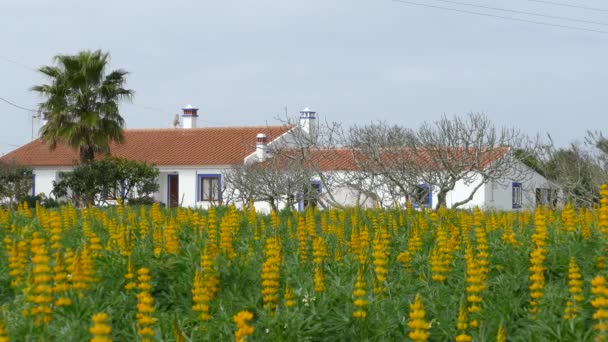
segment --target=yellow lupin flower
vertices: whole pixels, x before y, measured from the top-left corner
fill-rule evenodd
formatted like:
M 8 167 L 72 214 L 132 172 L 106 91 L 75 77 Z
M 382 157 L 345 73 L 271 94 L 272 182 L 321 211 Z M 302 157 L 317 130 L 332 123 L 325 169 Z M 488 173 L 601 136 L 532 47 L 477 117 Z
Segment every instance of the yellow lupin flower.
M 595 258 L 595 268 L 599 271 L 604 270 L 606 267 L 606 256 L 600 255 Z
M 237 256 L 232 241 L 234 233 L 232 223 L 234 215 L 237 215 L 236 210 L 231 206 L 227 215 L 223 217 L 220 223 L 220 242 L 219 247 L 221 251 L 225 254 L 228 259 L 232 260 Z
M 141 268 L 137 271 L 138 277 L 138 283 L 137 287 L 140 291 L 137 295 L 138 301 L 136 319 L 137 319 L 138 335 L 141 337 L 142 341 L 149 341 L 155 334 L 153 327 L 157 320 L 151 316 L 154 311 L 154 300 L 150 293 L 152 288 L 150 283 L 151 277 L 149 268 Z
M 569 268 L 568 280 L 569 291 L 571 298 L 567 301 L 566 306 L 564 313 L 564 319 L 569 320 L 576 318 L 577 314 L 580 310 L 580 303 L 585 299 L 582 295 L 583 290 L 582 288 L 583 282 L 581 273 L 575 257 L 570 257 Z
M 59 252 L 56 252 L 54 257 L 55 259 L 55 264 L 53 268 L 54 273 L 53 278 L 54 283 L 53 292 L 59 296 L 55 301 L 54 305 L 59 307 L 63 306 L 68 306 L 72 304 L 71 299 L 66 296 L 66 292 L 68 291 L 70 287 L 68 283 L 66 268 L 64 263 L 63 258 Z
M 13 287 L 19 287 L 24 284 L 26 270 L 28 263 L 28 244 L 26 240 L 19 241 L 14 243 L 10 238 L 6 238 L 4 242 L 5 242 L 6 248 L 8 252 L 8 267 L 10 271 L 8 275 L 12 278 L 11 285 Z
M 315 267 L 314 272 L 314 288 L 315 292 L 320 293 L 325 292 L 326 289 L 325 284 L 325 277 L 323 267 L 324 266 L 320 265 Z
M 140 211 L 138 228 L 140 229 L 138 231 L 140 239 L 145 239 L 148 237 L 150 228 L 146 212 L 145 206 L 141 206 Z
M 457 326 L 458 334 L 455 340 L 457 342 L 468 342 L 472 341 L 472 336 L 467 334 L 467 329 L 469 326 L 466 306 L 462 302 L 459 309 L 459 313 L 457 322 Z
M 606 237 L 608 237 L 608 184 L 602 184 L 600 187 L 600 205 L 598 223 L 598 228 L 601 233 Z
M 209 254 L 212 258 L 215 257 L 217 248 L 217 237 L 218 235 L 216 209 L 213 206 L 209 208 L 207 215 L 207 246 Z
M 507 341 L 506 336 L 506 332 L 502 323 L 499 326 L 497 333 L 496 340 L 496 342 L 505 342 Z
M 372 255 L 374 268 L 375 282 L 373 292 L 377 294 L 385 291 L 388 274 L 387 266 L 388 262 L 388 233 L 386 227 L 383 227 L 377 230 L 372 249 L 373 251 Z
M 292 290 L 289 286 L 286 286 L 284 293 L 284 296 L 285 306 L 289 308 L 295 306 L 296 303 L 294 299 L 294 294 Z
M 109 318 L 108 314 L 104 313 L 97 313 L 92 316 L 93 325 L 89 329 L 89 333 L 92 335 L 91 342 L 111 342 L 112 340 L 108 337 L 112 331 L 111 327 L 107 323 Z
M 422 250 L 423 244 L 422 237 L 421 239 L 420 229 L 416 228 L 414 228 L 408 241 L 408 251 L 412 256 L 418 252 Z
M 531 317 L 534 319 L 539 311 L 539 300 L 544 296 L 545 278 L 544 272 L 546 268 L 544 265 L 547 253 L 546 247 L 547 243 L 547 233 L 545 217 L 542 207 L 537 207 L 535 214 L 535 231 L 531 238 L 533 243 L 533 249 L 530 255 L 530 267 L 529 269 L 531 273 L 529 277 L 530 283 L 530 309 Z
M 596 332 L 595 341 L 604 341 L 608 339 L 608 290 L 606 278 L 603 276 L 597 276 L 591 281 L 592 289 L 592 293 L 594 297 L 591 302 L 592 306 L 596 309 L 593 315 L 593 319 L 597 322 L 593 327 Z
M 4 322 L 3 323 L 0 319 L 0 342 L 9 342 L 10 340 L 8 336 L 8 334 L 5 327 Z
M 276 309 L 278 298 L 279 285 L 281 257 L 280 244 L 278 237 L 272 237 L 267 240 L 265 253 L 266 255 L 266 259 L 263 264 L 261 272 L 262 284 L 263 305 L 270 310 L 271 315 L 273 315 Z
M 80 291 L 89 289 L 92 283 L 96 282 L 97 280 L 94 276 L 95 272 L 94 267 L 94 261 L 87 245 L 85 244 L 82 250 L 72 257 L 68 267 L 68 271 L 71 272 L 71 276 L 70 280 L 72 284 L 72 288 Z
M 574 233 L 576 224 L 575 223 L 575 214 L 574 209 L 571 203 L 567 203 L 564 208 L 562 212 L 562 219 L 565 230 L 569 233 Z
M 466 270 L 466 284 L 467 282 L 466 291 L 467 295 L 466 300 L 468 304 L 467 311 L 473 315 L 473 319 L 468 323 L 471 328 L 477 328 L 479 324 L 477 319 L 481 310 L 482 299 L 481 294 L 485 287 L 485 276 L 479 265 L 479 263 L 475 256 L 472 246 L 469 244 L 465 250 Z
M 124 287 L 126 291 L 130 291 L 136 288 L 137 287 L 137 283 L 135 280 L 135 273 L 133 265 L 130 256 L 128 259 L 127 272 L 124 276 L 124 277 L 127 282 Z
M 199 318 L 203 321 L 207 321 L 211 319 L 209 302 L 211 301 L 212 297 L 211 291 L 208 287 L 204 278 L 204 276 L 201 270 L 196 270 L 192 291 L 192 298 L 193 304 L 192 309 L 199 314 Z
M 432 280 L 440 282 L 444 282 L 447 278 L 447 275 L 451 269 L 447 266 L 451 263 L 452 258 L 450 253 L 452 252 L 448 246 L 448 234 L 446 230 L 443 226 L 438 226 L 436 233 L 436 241 L 430 256 L 430 262 L 432 274 Z
M 247 336 L 251 335 L 255 332 L 255 328 L 249 325 L 248 326 L 248 322 L 253 319 L 253 314 L 249 311 L 241 311 L 234 316 L 233 319 L 237 326 L 237 330 L 235 332 L 235 342 L 243 342 L 247 341 Z
M 355 309 L 353 313 L 353 317 L 357 319 L 363 319 L 367 317 L 366 307 L 368 303 L 366 299 L 366 287 L 367 287 L 363 273 L 361 267 L 358 272 L 357 277 L 355 284 L 353 293 Z
M 53 300 L 52 291 L 53 293 L 50 259 L 46 245 L 46 241 L 37 231 L 32 235 L 31 246 L 31 250 L 33 255 L 31 260 L 34 266 L 32 270 L 33 276 L 31 287 L 32 287 L 30 296 L 28 296 L 28 301 L 35 304 L 28 313 L 35 317 L 35 324 L 50 323 L 52 310 L 51 304 Z
M 370 241 L 370 236 L 369 231 L 367 226 L 361 225 L 359 232 L 359 250 L 357 254 L 359 263 L 363 265 L 367 263 L 369 251 Z
M 163 231 L 163 241 L 164 243 L 163 250 L 171 254 L 177 254 L 179 250 L 179 240 L 177 235 L 176 220 L 171 219 L 165 223 Z
M 415 298 L 414 303 L 410 304 L 409 319 L 407 324 L 410 330 L 408 334 L 409 338 L 414 341 L 427 341 L 430 335 L 428 331 L 430 327 L 429 323 L 425 321 L 426 314 L 422 300 L 418 293 Z
M 301 214 L 298 217 L 297 231 L 298 247 L 298 252 L 299 260 L 302 264 L 308 261 L 308 235 L 306 231 L 305 219 Z

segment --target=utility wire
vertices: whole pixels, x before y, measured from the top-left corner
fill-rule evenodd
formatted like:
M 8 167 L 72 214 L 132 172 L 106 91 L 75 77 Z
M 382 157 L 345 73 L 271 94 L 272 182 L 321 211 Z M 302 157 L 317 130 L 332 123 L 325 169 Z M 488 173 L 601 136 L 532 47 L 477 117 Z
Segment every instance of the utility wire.
M 38 72 L 38 70 L 25 65 L 0 55 L 0 59 L 5 61 L 19 66 L 23 68 L 31 71 Z M 144 105 L 132 104 L 133 106 L 141 108 L 146 110 L 160 112 L 166 114 L 171 112 L 163 109 L 158 108 Z M 36 112 L 36 110 L 30 109 L 25 108 L 15 104 L 1 97 L 0 96 L 0 100 L 10 105 L 20 109 L 29 111 Z M 204 120 L 199 118 L 199 121 L 219 125 L 226 125 L 225 123 L 213 122 L 214 121 Z
M 417 6 L 424 7 L 439 9 L 456 12 L 476 15 L 497 18 L 507 20 L 522 22 L 546 26 L 552 27 L 556 27 L 573 30 L 592 32 L 597 33 L 604 34 L 608 34 L 608 31 L 586 28 L 574 26 L 551 23 L 519 18 L 491 14 L 487 13 L 464 10 L 440 6 L 427 4 L 417 3 L 417 2 L 402 0 L 393 0 L 394 2 L 398 2 Z
M 520 14 L 542 17 L 546 18 L 563 20 L 567 21 L 608 26 L 608 23 L 581 19 L 566 17 L 549 15 L 541 13 L 516 10 L 511 9 L 480 5 L 463 2 L 446 0 L 434 0 L 434 1 L 453 4 L 472 7 L 487 9 L 498 11 Z
M 0 97 L 0 101 L 2 101 L 16 108 L 27 111 L 32 112 L 36 112 L 36 110 L 23 107 L 16 104 L 2 97 Z
M 14 147 L 21 147 L 22 145 L 13 144 L 5 142 L 0 142 L 0 145 L 4 145 Z
M 557 6 L 561 6 L 566 7 L 575 8 L 593 11 L 606 12 L 608 12 L 608 9 L 605 9 L 592 7 L 577 5 L 568 4 L 564 3 L 557 2 L 545 0 L 529 0 L 527 1 L 533 2 L 549 4 Z
M 16 65 L 23 68 L 32 71 L 39 71 L 35 69 L 23 64 L 8 58 L 3 56 L 0 56 L 0 59 L 12 64 Z

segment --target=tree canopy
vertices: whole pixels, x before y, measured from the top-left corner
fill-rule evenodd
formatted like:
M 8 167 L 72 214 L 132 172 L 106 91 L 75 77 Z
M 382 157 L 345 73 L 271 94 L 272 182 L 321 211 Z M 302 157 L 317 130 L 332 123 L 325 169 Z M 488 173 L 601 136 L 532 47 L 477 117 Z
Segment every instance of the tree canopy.
M 54 195 L 58 197 L 70 197 L 75 205 L 101 204 L 110 199 L 120 199 L 124 202 L 131 200 L 140 201 L 144 199 L 151 201 L 151 196 L 158 188 L 157 178 L 159 173 L 158 169 L 148 163 L 112 157 L 108 157 L 103 159 L 90 162 L 76 167 L 73 171 L 60 173 L 58 181 L 54 182 Z
M 0 163 L 0 199 L 4 199 L 8 201 L 8 204 L 12 206 L 13 204 L 22 202 L 31 192 L 33 185 L 33 176 L 32 169 L 26 166 L 6 163 Z
M 39 107 L 47 122 L 41 129 L 41 137 L 53 150 L 60 142 L 80 152 L 80 163 L 92 162 L 96 153 L 109 153 L 111 141 L 122 142 L 124 138 L 123 134 L 124 120 L 119 111 L 119 104 L 123 101 L 132 99 L 133 91 L 125 88 L 127 71 L 119 69 L 106 73 L 110 54 L 98 51 L 82 51 L 75 55 L 59 55 L 54 58 L 55 66 L 42 66 L 39 71 L 49 79 L 49 83 L 32 87 L 33 91 L 39 94 L 44 98 L 44 102 L 40 103 Z

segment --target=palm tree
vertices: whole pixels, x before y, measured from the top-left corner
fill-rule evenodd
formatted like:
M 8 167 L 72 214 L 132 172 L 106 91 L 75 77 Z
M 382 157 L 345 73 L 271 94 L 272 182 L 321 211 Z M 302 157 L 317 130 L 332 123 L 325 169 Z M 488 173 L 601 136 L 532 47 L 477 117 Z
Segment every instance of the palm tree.
M 124 100 L 132 100 L 133 91 L 124 88 L 127 72 L 123 70 L 115 70 L 106 75 L 105 71 L 109 60 L 109 54 L 98 51 L 81 51 L 76 55 L 59 55 L 54 58 L 57 66 L 43 66 L 38 70 L 50 79 L 50 84 L 40 85 L 32 87 L 32 91 L 39 93 L 46 100 L 40 104 L 40 109 L 45 115 L 47 121 L 40 131 L 41 139 L 47 143 L 51 149 L 55 149 L 59 143 L 65 144 L 73 149 L 78 151 L 81 164 L 92 161 L 97 153 L 110 153 L 110 142 L 123 142 L 124 138 L 123 134 L 124 120 L 119 111 L 119 103 Z

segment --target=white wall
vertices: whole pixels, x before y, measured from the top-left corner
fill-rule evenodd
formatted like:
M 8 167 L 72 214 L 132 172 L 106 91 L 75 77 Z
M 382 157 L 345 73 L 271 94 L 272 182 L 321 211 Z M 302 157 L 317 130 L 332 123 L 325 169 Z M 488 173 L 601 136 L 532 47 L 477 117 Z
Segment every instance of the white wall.
M 467 183 L 463 180 L 457 181 L 453 191 L 448 192 L 446 200 L 447 207 L 450 208 L 456 203 L 464 200 L 469 197 L 471 193 L 482 181 L 481 175 L 475 175 L 470 183 Z M 486 195 L 484 190 L 487 186 L 487 184 L 483 184 L 475 193 L 469 202 L 458 207 L 464 209 L 484 206 L 485 199 Z M 436 192 L 433 192 L 433 206 L 437 205 L 437 196 Z
M 208 208 L 212 204 L 209 202 L 197 201 L 198 185 L 198 175 L 209 174 L 221 174 L 221 183 L 222 189 L 225 185 L 225 175 L 230 166 L 216 166 L 212 167 L 204 166 L 194 166 L 190 167 L 178 166 L 163 166 L 159 167 L 160 175 L 159 186 L 159 193 L 154 196 L 167 205 L 168 189 L 167 178 L 168 174 L 178 174 L 179 199 L 180 205 L 184 207 L 199 207 Z
M 284 133 L 280 136 L 273 140 L 268 142 L 268 151 L 271 151 L 274 147 L 279 149 L 284 148 L 293 147 L 299 145 L 296 138 L 297 134 L 302 134 L 300 126 L 295 126 Z M 244 164 L 250 164 L 257 161 L 256 152 L 254 152 L 244 158 Z M 256 140 L 251 141 L 252 150 L 255 150 L 256 144 Z
M 497 210 L 513 210 L 534 209 L 536 205 L 536 188 L 555 188 L 557 187 L 541 175 L 530 169 L 521 162 L 517 162 L 518 171 L 516 176 L 507 177 L 501 180 L 493 182 L 487 185 L 485 191 L 486 195 L 486 199 L 485 207 Z M 522 184 L 522 209 L 513 209 L 513 182 L 517 182 Z M 520 172 L 524 170 L 527 172 Z
M 155 201 L 165 203 L 167 200 L 167 181 L 168 173 L 164 172 L 160 172 L 158 177 L 158 181 L 159 187 L 158 191 L 153 194 L 153 197 Z
M 53 181 L 56 181 L 58 178 L 58 173 L 61 171 L 70 171 L 72 168 L 37 168 L 32 170 L 35 176 L 34 180 L 34 184 L 35 196 L 43 193 L 48 197 L 53 197 L 51 193 L 53 189 Z

